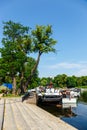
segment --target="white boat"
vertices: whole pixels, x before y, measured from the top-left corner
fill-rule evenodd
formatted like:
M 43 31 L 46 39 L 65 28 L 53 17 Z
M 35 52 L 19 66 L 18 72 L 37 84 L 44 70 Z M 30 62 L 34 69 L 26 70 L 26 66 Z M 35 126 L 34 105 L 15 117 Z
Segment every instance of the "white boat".
M 77 107 L 77 103 L 63 103 L 62 106 L 62 108 L 71 108 L 69 107 L 73 108 L 76 108 Z
M 62 98 L 62 103 L 64 104 L 68 104 L 71 103 L 69 104 L 73 103 L 71 104 L 77 103 L 77 98 Z
M 62 101 L 62 95 L 58 92 L 60 91 L 58 91 L 53 88 L 49 89 L 45 89 L 45 91 L 40 91 L 40 89 L 37 89 L 36 92 L 36 98 L 37 104 L 43 102 L 51 102 L 55 103 L 61 101 Z
M 70 95 L 73 97 L 80 97 L 81 93 L 81 89 L 77 88 L 79 89 L 75 88 L 71 88 L 73 89 L 70 89 Z

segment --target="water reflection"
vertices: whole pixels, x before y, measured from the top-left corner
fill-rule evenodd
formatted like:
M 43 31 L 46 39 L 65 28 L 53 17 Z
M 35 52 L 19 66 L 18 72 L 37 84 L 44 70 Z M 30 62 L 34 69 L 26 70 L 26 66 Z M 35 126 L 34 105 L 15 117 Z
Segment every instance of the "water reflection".
M 72 111 L 77 114 L 76 118 L 75 116 L 71 118 L 63 117 L 61 119 L 66 122 L 80 130 L 87 130 L 87 104 L 86 103 L 78 102 L 77 107 L 76 108 L 72 108 Z
M 62 117 L 70 117 L 77 116 L 73 111 L 72 109 L 77 107 L 77 104 L 61 104 L 63 105 L 59 104 L 55 104 L 43 103 L 44 104 L 40 104 L 39 107 L 40 107 L 54 115 L 61 118 Z
M 58 104 L 41 104 L 40 107 L 54 115 L 61 118 L 62 120 L 66 122 L 80 130 L 87 130 L 87 104 L 85 103 L 79 102 L 76 104 L 62 104 L 64 105 Z
M 70 103 L 72 104 L 69 103 L 67 104 L 62 104 L 62 108 L 71 108 L 69 107 L 74 108 L 78 107 L 77 106 L 77 104 L 75 103 Z

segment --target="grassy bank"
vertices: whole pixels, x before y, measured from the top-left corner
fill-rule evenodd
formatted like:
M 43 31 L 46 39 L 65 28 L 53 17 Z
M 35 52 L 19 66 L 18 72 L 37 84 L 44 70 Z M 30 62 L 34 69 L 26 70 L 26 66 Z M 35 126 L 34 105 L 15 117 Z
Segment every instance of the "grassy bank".
M 81 94 L 80 100 L 86 102 L 87 102 L 87 91 L 83 91 Z
M 87 89 L 87 86 L 79 86 L 77 87 L 75 88 L 82 88 Z

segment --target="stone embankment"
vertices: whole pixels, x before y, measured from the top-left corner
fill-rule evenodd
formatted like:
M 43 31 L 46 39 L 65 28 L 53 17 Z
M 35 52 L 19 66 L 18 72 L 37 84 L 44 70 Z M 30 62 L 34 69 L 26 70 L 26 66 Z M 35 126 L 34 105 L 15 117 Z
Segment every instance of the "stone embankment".
M 63 129 L 71 130 L 75 130 L 77 129 L 73 127 L 61 120 L 59 118 L 52 115 L 44 110 L 40 108 L 34 104 L 23 102 L 22 103 L 21 98 L 12 98 L 14 99 L 8 98 L 10 99 L 0 99 L 0 130 L 65 130 Z

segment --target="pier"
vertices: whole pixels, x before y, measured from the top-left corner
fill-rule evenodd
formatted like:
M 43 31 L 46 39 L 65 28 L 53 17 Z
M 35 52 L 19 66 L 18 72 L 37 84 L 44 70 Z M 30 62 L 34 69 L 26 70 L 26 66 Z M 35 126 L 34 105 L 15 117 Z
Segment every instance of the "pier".
M 75 130 L 77 129 L 72 126 L 66 123 L 59 118 L 54 116 L 46 111 L 40 108 L 34 104 L 28 103 L 26 101 L 22 102 L 21 98 L 7 98 L 9 99 L 5 98 L 7 99 L 0 99 L 0 130 L 65 130 L 63 129 L 71 130 Z

